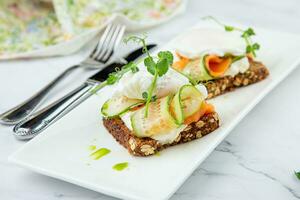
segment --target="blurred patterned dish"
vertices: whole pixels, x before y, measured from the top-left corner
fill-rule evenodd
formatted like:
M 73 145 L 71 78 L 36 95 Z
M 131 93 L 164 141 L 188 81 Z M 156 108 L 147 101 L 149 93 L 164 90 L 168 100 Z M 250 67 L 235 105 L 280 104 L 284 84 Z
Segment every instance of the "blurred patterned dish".
M 0 12 L 0 59 L 7 59 L 27 57 L 49 56 L 70 54 L 76 51 L 97 34 L 106 24 L 112 20 L 116 20 L 123 24 L 127 25 L 127 29 L 132 31 L 160 24 L 175 16 L 183 11 L 185 7 L 185 0 L 134 0 L 130 1 L 112 0 L 53 0 L 53 5 L 50 1 L 24 0 L 19 2 L 18 0 L 2 0 L 0 3 L 1 14 Z

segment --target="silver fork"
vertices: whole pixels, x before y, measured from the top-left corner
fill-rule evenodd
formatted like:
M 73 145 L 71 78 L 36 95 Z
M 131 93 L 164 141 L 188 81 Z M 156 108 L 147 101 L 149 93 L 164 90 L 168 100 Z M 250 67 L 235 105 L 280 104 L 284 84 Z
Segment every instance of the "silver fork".
M 102 35 L 97 44 L 95 48 L 89 56 L 83 61 L 80 64 L 72 66 L 67 69 L 47 85 L 34 95 L 27 100 L 0 115 L 0 123 L 8 125 L 13 125 L 23 120 L 31 114 L 41 103 L 55 86 L 69 74 L 76 69 L 81 68 L 94 69 L 98 69 L 110 59 L 114 51 L 120 42 L 125 30 L 125 26 L 113 24 L 109 24 Z

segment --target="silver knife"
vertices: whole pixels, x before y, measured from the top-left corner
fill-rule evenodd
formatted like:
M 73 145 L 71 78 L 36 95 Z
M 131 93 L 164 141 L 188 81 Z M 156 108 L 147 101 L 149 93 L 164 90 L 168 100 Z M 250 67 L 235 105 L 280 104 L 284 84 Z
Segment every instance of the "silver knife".
M 98 85 L 102 82 L 106 80 L 108 76 L 111 72 L 115 71 L 115 68 L 120 68 L 125 64 L 120 62 L 116 62 L 107 66 L 100 71 L 96 73 L 85 81 L 82 85 L 77 88 L 69 93 L 67 95 L 51 104 L 33 115 L 17 124 L 13 130 L 16 138 L 22 140 L 26 140 L 30 139 L 34 137 L 77 106 L 92 95 L 91 89 Z M 144 54 L 142 47 L 125 56 L 122 60 L 129 62 L 134 60 Z M 149 50 L 157 46 L 155 44 L 146 45 Z

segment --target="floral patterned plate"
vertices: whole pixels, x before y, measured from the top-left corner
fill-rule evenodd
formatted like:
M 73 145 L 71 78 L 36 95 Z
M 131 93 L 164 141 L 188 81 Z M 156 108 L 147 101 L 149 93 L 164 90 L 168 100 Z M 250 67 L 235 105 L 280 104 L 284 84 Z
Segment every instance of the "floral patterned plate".
M 93 38 L 110 22 L 114 20 L 126 25 L 128 31 L 133 31 L 146 28 L 160 24 L 183 12 L 185 8 L 185 0 L 87 0 L 55 0 L 51 1 L 27 0 L 2 0 L 0 3 L 0 20 L 0 59 L 9 59 L 48 56 L 63 55 L 69 54 L 76 51 Z

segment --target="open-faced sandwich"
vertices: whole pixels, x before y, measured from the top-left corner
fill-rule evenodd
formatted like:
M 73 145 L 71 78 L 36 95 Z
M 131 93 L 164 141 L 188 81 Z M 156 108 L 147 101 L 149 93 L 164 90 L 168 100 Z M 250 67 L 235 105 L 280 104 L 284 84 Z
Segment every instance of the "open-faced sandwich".
M 219 127 L 219 121 L 218 116 L 214 110 L 213 106 L 209 104 L 205 101 L 206 94 L 206 90 L 204 86 L 197 87 L 188 84 L 180 86 L 176 92 L 169 90 L 165 91 L 167 96 L 160 96 L 154 101 L 149 103 L 147 117 L 145 114 L 147 107 L 142 99 L 128 98 L 123 92 L 122 96 L 114 96 L 105 103 L 102 108 L 102 112 L 104 116 L 103 121 L 105 126 L 112 136 L 132 154 L 138 156 L 146 156 L 154 154 L 158 151 L 168 146 L 186 142 L 199 138 L 213 131 Z
M 269 74 L 268 70 L 261 62 L 255 61 L 256 54 L 255 51 L 259 49 L 259 45 L 256 43 L 252 44 L 251 38 L 249 38 L 255 34 L 252 28 L 244 30 L 230 26 L 224 25 L 218 22 L 225 27 L 225 30 L 217 28 L 200 28 L 192 30 L 179 39 L 176 44 L 177 52 L 177 60 L 173 63 L 173 68 L 189 77 L 192 82 L 197 83 L 203 83 L 206 87 L 208 91 L 208 98 L 211 98 L 235 89 L 236 88 L 249 85 L 265 79 Z
M 263 64 L 254 60 L 259 47 L 257 43 L 252 44 L 250 36 L 254 35 L 254 31 L 250 28 L 244 31 L 234 27 L 224 25 L 226 31 L 218 29 L 195 29 L 187 33 L 175 43 L 179 48 L 172 52 L 168 51 L 160 51 L 154 56 L 150 55 L 145 45 L 145 38 L 133 36 L 127 40 L 133 40 L 142 44 L 147 55 L 143 62 L 138 64 L 130 62 L 121 69 L 111 74 L 103 85 L 118 83 L 113 96 L 103 104 L 101 111 L 104 117 L 103 119 L 104 125 L 114 138 L 132 154 L 136 156 L 149 156 L 166 147 L 190 141 L 208 134 L 215 130 L 219 127 L 219 118 L 212 105 L 206 102 L 206 99 L 214 97 L 239 87 L 249 85 L 264 79 L 268 76 L 269 72 Z M 243 35 L 238 35 L 231 33 L 234 29 L 240 31 Z M 175 59 L 173 55 L 177 55 Z
M 173 62 L 173 56 L 171 52 L 167 51 L 161 51 L 155 56 L 148 55 L 144 60 L 144 64 L 137 65 L 130 63 L 108 79 L 115 80 L 113 79 L 120 76 L 116 75 L 121 73 L 123 78 L 118 79 L 118 83 L 114 92 L 113 96 L 104 103 L 101 109 L 104 125 L 114 138 L 132 154 L 136 156 L 147 156 L 155 154 L 158 151 L 169 146 L 190 141 L 210 133 L 219 127 L 219 121 L 218 116 L 212 105 L 206 102 L 207 93 L 206 88 L 202 84 L 192 85 L 187 77 L 179 73 L 170 67 Z M 128 71 L 123 74 L 121 70 Z M 135 37 L 135 39 L 144 39 Z

